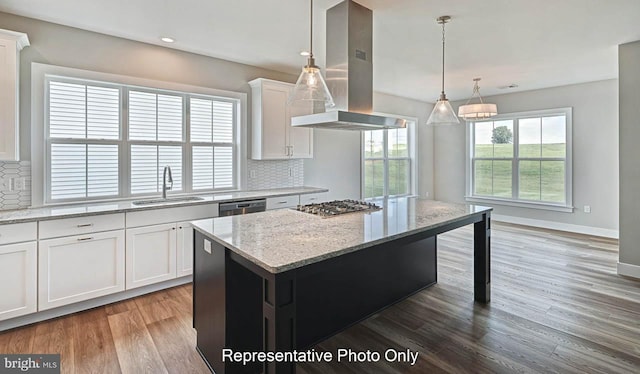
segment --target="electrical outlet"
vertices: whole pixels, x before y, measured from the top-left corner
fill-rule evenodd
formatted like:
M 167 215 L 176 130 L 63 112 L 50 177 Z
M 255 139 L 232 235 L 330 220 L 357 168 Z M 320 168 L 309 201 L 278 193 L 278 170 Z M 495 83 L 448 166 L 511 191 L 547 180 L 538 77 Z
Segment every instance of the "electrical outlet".
M 255 179 L 257 176 L 256 170 L 250 170 L 250 178 L 251 178 Z
M 12 178 L 3 178 L 5 179 L 0 179 L 0 192 L 7 192 L 12 191 Z
M 591 207 L 589 205 L 585 205 L 584 208 L 584 213 L 591 213 Z
M 20 191 L 25 190 L 25 185 L 26 185 L 24 177 L 13 178 L 13 189 L 16 191 Z
M 426 192 L 425 193 L 425 198 L 429 198 L 430 194 L 428 191 Z

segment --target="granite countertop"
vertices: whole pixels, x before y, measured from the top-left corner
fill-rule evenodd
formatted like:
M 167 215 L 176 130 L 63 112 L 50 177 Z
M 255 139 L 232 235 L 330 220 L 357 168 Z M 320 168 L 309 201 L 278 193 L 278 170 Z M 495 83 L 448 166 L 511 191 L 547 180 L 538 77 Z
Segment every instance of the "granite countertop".
M 204 234 L 245 258 L 272 273 L 278 273 L 413 234 L 435 228 L 492 210 L 491 208 L 474 205 L 447 203 L 431 200 L 410 197 L 373 200 L 384 209 L 369 213 L 353 213 L 325 218 L 289 209 L 273 210 L 259 213 L 193 221 L 194 227 Z
M 306 194 L 327 192 L 328 189 L 304 186 L 300 187 L 247 191 L 237 191 L 198 195 L 202 200 L 175 202 L 165 202 L 148 205 L 134 205 L 132 201 L 153 199 L 158 197 L 144 197 L 132 200 L 105 202 L 82 203 L 6 211 L 0 211 L 0 225 L 5 224 L 28 222 L 52 219 L 77 217 L 81 216 L 146 210 L 171 207 L 189 206 L 203 204 L 239 201 L 250 199 Z M 174 194 L 168 197 L 176 197 Z

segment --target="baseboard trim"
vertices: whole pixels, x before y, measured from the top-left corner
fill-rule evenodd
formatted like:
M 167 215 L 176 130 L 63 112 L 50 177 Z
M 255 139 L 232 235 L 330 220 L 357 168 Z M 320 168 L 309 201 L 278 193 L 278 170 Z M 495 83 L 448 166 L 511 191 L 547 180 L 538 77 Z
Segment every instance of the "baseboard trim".
M 631 277 L 635 278 L 640 279 L 640 266 L 631 264 L 618 262 L 617 265 L 617 272 L 619 275 Z
M 594 236 L 617 239 L 619 238 L 619 231 L 610 229 L 563 223 L 558 222 L 524 218 L 520 217 L 496 214 L 492 214 L 492 219 L 495 221 L 529 226 L 550 229 L 570 232 Z
M 78 312 L 120 301 L 185 284 L 192 282 L 192 276 L 190 275 L 163 282 L 133 289 L 80 302 L 22 316 L 6 320 L 0 322 L 0 332 L 11 329 Z

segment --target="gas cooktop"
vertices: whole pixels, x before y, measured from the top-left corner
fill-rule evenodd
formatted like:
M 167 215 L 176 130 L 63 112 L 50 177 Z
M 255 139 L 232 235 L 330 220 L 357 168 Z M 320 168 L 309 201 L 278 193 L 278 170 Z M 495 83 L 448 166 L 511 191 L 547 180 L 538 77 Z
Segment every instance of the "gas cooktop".
M 356 212 L 373 212 L 382 209 L 382 208 L 373 203 L 354 200 L 334 200 L 336 201 L 318 203 L 305 205 L 298 205 L 296 210 L 324 217 L 330 217 L 338 215 Z

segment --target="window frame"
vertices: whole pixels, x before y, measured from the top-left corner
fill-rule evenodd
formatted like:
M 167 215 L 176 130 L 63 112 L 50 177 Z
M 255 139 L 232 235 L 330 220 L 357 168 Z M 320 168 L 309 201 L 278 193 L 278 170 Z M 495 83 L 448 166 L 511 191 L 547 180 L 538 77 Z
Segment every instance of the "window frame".
M 56 205 L 74 203 L 97 202 L 105 202 L 157 196 L 159 192 L 132 194 L 130 189 L 131 167 L 130 153 L 132 144 L 155 145 L 180 145 L 182 154 L 182 190 L 173 195 L 191 195 L 240 190 L 246 185 L 246 177 L 242 172 L 246 167 L 246 149 L 247 105 L 247 94 L 204 87 L 139 78 L 36 63 L 32 63 L 32 101 L 31 148 L 32 206 Z M 119 140 L 50 138 L 48 122 L 49 84 L 51 80 L 56 81 L 119 89 L 120 96 L 120 121 L 119 126 L 120 136 Z M 232 144 L 233 172 L 233 187 L 192 190 L 191 163 L 190 123 L 189 103 L 190 97 L 233 102 L 234 127 Z M 118 144 L 119 192 L 118 196 L 57 199 L 51 199 L 50 175 L 51 169 L 50 152 L 52 143 L 77 144 Z M 181 141 L 160 141 L 128 140 L 128 94 L 130 90 L 182 96 L 183 120 Z M 220 144 L 229 147 L 229 142 Z M 206 143 L 210 145 L 219 143 Z
M 407 134 L 408 156 L 404 157 L 388 157 L 388 130 L 383 130 L 383 140 L 384 158 L 377 157 L 369 158 L 365 157 L 365 131 L 361 131 L 361 143 L 360 147 L 361 153 L 361 163 L 360 193 L 362 199 L 372 199 L 388 197 L 412 196 L 416 194 L 417 168 L 417 162 L 415 142 L 415 133 L 416 123 L 418 122 L 417 118 L 411 117 L 406 117 L 385 113 L 381 113 L 377 112 L 376 115 L 405 119 L 407 122 Z M 395 195 L 389 195 L 389 180 L 388 176 L 389 160 L 409 160 L 409 191 L 407 194 Z M 365 161 L 383 161 L 384 169 L 384 190 L 385 194 L 383 196 L 369 197 L 365 197 Z M 368 130 L 371 131 L 380 131 L 378 130 Z
M 572 107 L 567 107 L 559 108 L 500 114 L 483 121 L 470 121 L 466 127 L 466 158 L 465 173 L 466 179 L 465 194 L 465 201 L 473 203 L 489 203 L 517 207 L 557 211 L 562 212 L 573 212 L 572 174 Z M 531 118 L 556 116 L 565 115 L 566 149 L 565 158 L 541 157 L 536 158 L 528 157 L 520 158 L 518 142 L 519 138 L 519 120 Z M 519 161 L 565 161 L 565 203 L 557 203 L 542 201 L 519 199 Z M 513 120 L 513 158 L 500 158 L 474 157 L 475 141 L 475 134 L 474 127 L 476 122 L 500 121 L 503 120 Z M 475 168 L 473 163 L 477 160 L 512 160 L 512 198 L 478 195 L 474 195 Z

